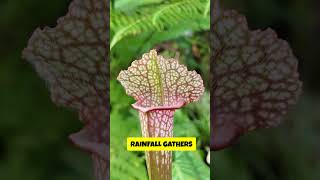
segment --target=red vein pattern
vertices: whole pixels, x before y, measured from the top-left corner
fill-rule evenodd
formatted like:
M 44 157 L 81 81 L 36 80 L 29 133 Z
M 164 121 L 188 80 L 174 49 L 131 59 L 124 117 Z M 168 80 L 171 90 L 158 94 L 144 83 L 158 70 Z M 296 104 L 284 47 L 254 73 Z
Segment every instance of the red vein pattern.
M 107 163 L 109 158 L 108 152 L 109 138 L 109 122 L 107 122 L 109 115 L 108 79 L 109 67 L 107 60 L 108 54 L 108 34 L 109 24 L 107 23 L 109 4 L 108 0 L 73 0 L 70 5 L 68 13 L 57 21 L 57 26 L 53 28 L 46 27 L 35 31 L 29 41 L 28 46 L 23 52 L 23 57 L 31 63 L 39 74 L 49 85 L 52 101 L 58 105 L 78 110 L 81 121 L 85 123 L 85 127 L 79 132 L 70 136 L 73 143 L 79 147 L 91 153 L 95 164 L 95 172 L 98 180 L 107 179 L 108 175 L 108 167 Z
M 141 112 L 139 113 L 140 115 L 142 133 L 144 137 L 173 137 L 173 120 L 174 110 L 152 110 L 147 113 Z M 172 165 L 172 151 L 156 151 L 154 152 L 146 153 L 147 167 L 148 165 L 150 179 L 171 179 L 171 173 L 161 173 L 171 171 Z M 150 164 L 154 162 L 156 164 Z M 155 168 L 151 170 L 154 166 Z
M 199 100 L 204 90 L 203 83 L 201 76 L 194 71 L 188 71 L 186 67 L 182 65 L 175 59 L 167 59 L 157 54 L 156 50 L 151 50 L 150 52 L 143 55 L 142 59 L 134 61 L 132 63 L 128 70 L 120 72 L 118 79 L 124 87 L 128 95 L 133 96 L 140 106 L 146 107 L 165 106 L 171 106 L 181 101 L 188 103 Z
M 247 24 L 245 17 L 234 11 L 224 11 L 214 8 L 212 37 L 213 59 L 211 66 L 212 70 L 211 114 L 212 122 L 211 130 L 212 134 L 212 141 L 211 149 L 218 150 L 226 147 L 233 143 L 238 137 L 249 131 L 261 128 L 267 128 L 276 126 L 280 124 L 289 107 L 295 104 L 299 95 L 301 94 L 302 84 L 299 80 L 299 76 L 297 70 L 297 60 L 287 42 L 278 38 L 275 32 L 271 29 L 250 31 Z
M 197 101 L 202 95 L 204 91 L 203 81 L 200 75 L 193 71 L 188 71 L 186 67 L 182 65 L 175 59 L 167 59 L 157 54 L 156 50 L 151 50 L 150 52 L 143 55 L 142 59 L 134 61 L 128 69 L 120 72 L 118 79 L 124 87 L 127 94 L 134 97 L 137 102 L 132 106 L 139 111 L 142 133 L 144 137 L 173 137 L 173 117 L 175 109 L 177 109 L 191 102 Z M 172 153 L 168 151 L 146 151 L 146 156 L 149 178 L 153 180 L 159 179 L 164 180 L 170 180 L 172 177 L 171 173 L 172 165 Z

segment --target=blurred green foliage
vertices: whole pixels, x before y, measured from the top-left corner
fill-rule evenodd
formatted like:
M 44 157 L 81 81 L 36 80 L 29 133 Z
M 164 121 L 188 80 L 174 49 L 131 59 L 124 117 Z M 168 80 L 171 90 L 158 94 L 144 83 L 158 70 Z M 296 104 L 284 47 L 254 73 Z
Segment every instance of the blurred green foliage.
M 110 128 L 110 169 L 111 179 L 135 179 L 142 180 L 147 179 L 147 173 L 144 152 L 128 152 L 126 149 L 126 141 L 127 137 L 134 137 L 141 136 L 140 124 L 137 110 L 133 110 L 131 106 L 134 102 L 133 98 L 126 95 L 124 89 L 116 79 L 120 71 L 128 68 L 133 60 L 140 58 L 142 54 L 147 52 L 151 49 L 156 48 L 164 57 L 174 57 L 179 56 L 179 61 L 183 64 L 187 65 L 189 69 L 195 70 L 202 75 L 206 86 L 208 85 L 209 65 L 209 50 L 208 41 L 209 17 L 209 12 L 204 15 L 196 11 L 207 23 L 205 26 L 195 24 L 203 22 L 189 21 L 190 17 L 179 16 L 185 14 L 184 9 L 192 11 L 193 7 L 189 9 L 184 2 L 195 3 L 204 2 L 203 7 L 205 7 L 208 1 L 203 1 L 195 2 L 187 0 L 171 0 L 167 1 L 155 0 L 139 0 L 129 6 L 126 2 L 132 2 L 127 0 L 114 0 L 111 12 L 111 22 L 123 23 L 121 25 L 111 26 L 110 39 L 112 40 L 119 31 L 127 30 L 128 33 L 111 48 L 111 64 L 110 97 L 111 101 Z M 181 109 L 176 111 L 174 118 L 174 136 L 190 136 L 197 137 L 197 152 L 174 152 L 173 159 L 173 179 L 178 180 L 209 179 L 209 166 L 205 161 L 208 152 L 204 149 L 210 144 L 209 95 L 207 90 L 200 102 L 193 103 Z M 126 16 L 128 14 L 139 13 L 143 16 L 151 16 L 146 19 L 153 19 L 154 13 L 159 15 L 158 11 L 164 12 L 158 19 L 163 19 L 162 15 L 166 16 L 171 16 L 171 20 L 161 22 L 161 28 L 147 28 L 154 25 L 157 26 L 160 24 L 149 24 L 144 28 L 144 24 L 134 23 L 140 20 L 141 15 L 129 20 L 125 17 L 119 17 L 117 14 L 122 13 Z M 152 12 L 148 14 L 140 13 L 147 11 Z M 130 28 L 132 25 L 141 27 Z M 160 1 L 165 5 L 159 6 Z

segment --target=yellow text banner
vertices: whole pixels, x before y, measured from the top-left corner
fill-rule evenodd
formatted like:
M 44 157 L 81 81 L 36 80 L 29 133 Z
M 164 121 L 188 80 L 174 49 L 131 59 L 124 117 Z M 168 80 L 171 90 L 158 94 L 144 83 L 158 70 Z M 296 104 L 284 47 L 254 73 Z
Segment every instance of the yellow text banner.
M 194 137 L 168 137 L 164 138 L 156 137 L 158 138 L 136 137 L 128 137 L 127 140 L 127 150 L 130 151 L 196 151 L 196 138 Z

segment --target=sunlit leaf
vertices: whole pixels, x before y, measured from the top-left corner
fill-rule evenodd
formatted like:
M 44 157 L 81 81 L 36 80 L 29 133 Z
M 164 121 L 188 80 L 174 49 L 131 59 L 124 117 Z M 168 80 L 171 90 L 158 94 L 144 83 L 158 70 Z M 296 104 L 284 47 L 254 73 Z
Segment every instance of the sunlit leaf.
M 209 30 L 209 25 L 210 19 L 209 14 L 210 0 L 200 0 L 196 1 L 192 0 L 172 0 L 165 3 L 159 3 L 153 6 L 148 6 L 144 3 L 147 6 L 142 6 L 136 9 L 137 12 L 123 12 L 118 9 L 112 9 L 110 16 L 110 26 L 112 34 L 111 38 L 110 47 L 111 50 L 118 42 L 127 37 L 144 33 L 157 32 L 162 32 L 174 30 L 184 24 L 189 25 L 183 30 L 193 30 L 197 31 L 202 30 Z M 129 9 L 135 6 L 134 3 Z M 139 4 L 137 0 L 134 2 Z M 123 10 L 125 8 L 118 7 Z M 120 3 L 122 2 L 117 2 L 116 5 Z M 149 3 L 155 3 L 154 1 Z

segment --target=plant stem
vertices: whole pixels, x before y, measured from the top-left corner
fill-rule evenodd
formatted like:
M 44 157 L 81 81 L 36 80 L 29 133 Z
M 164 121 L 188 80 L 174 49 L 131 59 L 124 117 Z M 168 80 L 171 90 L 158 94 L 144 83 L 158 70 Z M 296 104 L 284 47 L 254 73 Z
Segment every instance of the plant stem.
M 219 0 L 213 0 L 213 9 L 212 7 L 213 11 L 213 13 L 212 11 L 214 18 L 213 19 L 217 17 L 217 15 L 218 17 L 221 12 L 220 11 L 220 5 Z
M 142 133 L 144 137 L 173 137 L 173 118 L 174 110 L 152 110 L 147 112 L 140 112 L 140 117 Z M 147 166 L 148 170 L 149 180 L 172 180 L 172 151 L 146 151 L 146 158 Z
M 94 168 L 94 172 L 96 179 L 97 180 L 105 180 L 109 178 L 107 163 L 108 162 L 104 159 L 96 155 L 92 154 L 93 164 Z

